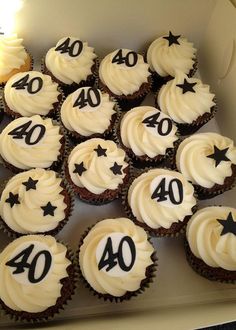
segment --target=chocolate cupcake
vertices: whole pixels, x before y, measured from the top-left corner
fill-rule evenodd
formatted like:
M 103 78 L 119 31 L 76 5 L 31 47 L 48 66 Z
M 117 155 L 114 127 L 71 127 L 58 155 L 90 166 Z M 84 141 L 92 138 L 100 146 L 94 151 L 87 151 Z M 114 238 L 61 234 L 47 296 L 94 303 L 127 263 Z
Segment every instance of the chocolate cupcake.
M 75 192 L 81 200 L 93 204 L 102 204 L 107 203 L 117 198 L 121 191 L 122 186 L 127 182 L 129 175 L 129 165 L 127 161 L 125 152 L 120 148 L 111 140 L 105 140 L 97 138 L 93 138 L 77 145 L 70 153 L 65 165 L 65 176 Z
M 19 238 L 10 243 L 0 254 L 0 302 L 5 312 L 11 316 L 14 320 L 29 321 L 29 322 L 46 320 L 60 311 L 71 297 L 75 289 L 75 279 L 76 274 L 72 254 L 63 244 L 57 242 L 54 237 L 41 235 L 27 235 Z
M 232 140 L 229 138 L 216 133 L 208 132 L 210 133 L 201 133 L 193 135 L 183 140 L 177 149 L 176 158 L 176 165 L 179 171 L 184 175 L 186 179 L 192 182 L 199 199 L 206 199 L 214 197 L 233 187 L 236 175 L 236 148 Z
M 187 238 L 186 247 L 186 254 L 188 262 L 195 271 L 202 276 L 210 280 L 231 283 L 236 281 L 236 263 L 235 256 L 236 234 L 236 209 L 230 207 L 210 206 L 197 211 L 190 220 L 187 226 L 186 234 Z
M 73 205 L 73 200 L 72 195 L 69 189 L 64 183 L 57 173 L 51 170 L 38 168 L 20 173 L 12 177 L 6 184 L 1 194 L 0 205 L 1 227 L 11 236 L 15 237 L 26 234 L 39 234 L 39 233 L 55 235 L 62 229 L 69 219 Z
M 83 277 L 91 291 L 100 298 L 107 300 L 118 302 L 129 299 L 138 294 L 142 293 L 152 280 L 156 266 L 156 259 L 153 246 L 152 246 L 146 233 L 142 228 L 136 225 L 130 220 L 126 218 L 116 218 L 103 220 L 99 222 L 86 232 L 79 247 L 79 265 Z
M 143 100 L 146 95 L 151 91 L 151 79 L 148 64 L 144 62 L 143 56 L 129 49 L 118 49 L 105 56 L 105 57 L 101 62 L 99 68 L 99 87 L 110 95 L 116 98 L 122 110 L 128 110 L 139 105 Z

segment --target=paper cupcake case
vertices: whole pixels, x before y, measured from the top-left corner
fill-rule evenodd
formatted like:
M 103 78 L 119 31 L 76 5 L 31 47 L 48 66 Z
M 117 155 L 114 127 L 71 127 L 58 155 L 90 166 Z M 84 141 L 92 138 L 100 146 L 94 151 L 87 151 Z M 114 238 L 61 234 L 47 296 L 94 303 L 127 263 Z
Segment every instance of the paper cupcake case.
M 137 219 L 133 214 L 132 210 L 128 203 L 128 191 L 130 186 L 134 180 L 135 179 L 142 174 L 150 170 L 155 169 L 152 167 L 148 167 L 142 170 L 138 169 L 132 173 L 133 175 L 130 179 L 128 183 L 125 187 L 123 187 L 121 195 L 122 205 L 127 216 L 137 225 L 138 225 L 143 228 L 153 237 L 177 237 L 181 235 L 185 234 L 187 224 L 191 217 L 197 210 L 198 208 L 197 203 L 196 204 L 192 209 L 192 214 L 188 216 L 185 216 L 184 220 L 182 221 L 175 222 L 167 229 L 160 227 L 156 229 L 150 227 L 144 223 L 141 222 L 137 220 Z M 168 170 L 173 170 L 172 168 L 165 166 L 156 166 L 155 168 L 167 169 Z M 197 202 L 198 200 L 198 197 L 195 193 L 194 196 Z
M 0 298 L 0 305 L 2 309 L 3 313 L 4 313 L 14 321 L 18 321 L 20 322 L 29 324 L 30 323 L 46 322 L 52 319 L 56 314 L 60 314 L 61 311 L 65 309 L 75 292 L 77 287 L 78 279 L 78 269 L 75 260 L 75 254 L 67 244 L 62 241 L 56 241 L 66 246 L 67 248 L 66 258 L 67 258 L 71 261 L 71 265 L 67 266 L 68 277 L 61 279 L 62 288 L 61 289 L 61 296 L 57 300 L 55 305 L 47 308 L 44 312 L 32 313 L 21 311 L 15 311 L 6 306 Z
M 102 294 L 94 290 L 86 280 L 82 274 L 79 264 L 79 257 L 80 249 L 83 243 L 84 239 L 92 228 L 94 226 L 90 226 L 81 237 L 76 255 L 76 262 L 78 269 L 79 278 L 82 282 L 86 288 L 88 288 L 91 293 L 98 298 L 107 301 L 118 303 L 120 303 L 124 301 L 128 301 L 132 298 L 137 296 L 142 293 L 148 288 L 149 288 L 150 284 L 153 283 L 154 279 L 156 276 L 156 272 L 158 265 L 158 258 L 155 250 L 151 256 L 151 258 L 153 262 L 154 263 L 147 267 L 145 275 L 145 279 L 142 280 L 139 289 L 135 291 L 130 291 L 126 292 L 126 294 L 120 297 L 116 297 L 109 294 Z M 152 245 L 151 240 L 150 242 L 151 237 L 148 237 L 148 242 Z

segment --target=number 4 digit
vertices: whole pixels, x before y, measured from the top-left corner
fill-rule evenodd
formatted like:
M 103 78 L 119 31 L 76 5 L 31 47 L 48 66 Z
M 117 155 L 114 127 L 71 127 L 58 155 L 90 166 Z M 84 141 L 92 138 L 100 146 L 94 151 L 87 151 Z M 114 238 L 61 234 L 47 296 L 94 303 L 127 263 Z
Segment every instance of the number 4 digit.
M 34 246 L 32 243 L 31 245 L 22 251 L 9 261 L 6 264 L 7 266 L 14 267 L 16 268 L 13 273 L 14 274 L 19 274 L 24 272 L 25 270 L 25 268 L 29 268 L 30 266 L 30 265 L 27 261 L 34 247 Z
M 113 253 L 112 241 L 110 237 L 108 237 L 107 242 L 104 249 L 103 253 L 98 265 L 98 269 L 100 270 L 105 267 L 108 266 L 106 269 L 106 273 L 107 272 L 111 269 L 116 266 L 117 262 L 117 261 L 114 260 L 117 258 L 117 253 Z

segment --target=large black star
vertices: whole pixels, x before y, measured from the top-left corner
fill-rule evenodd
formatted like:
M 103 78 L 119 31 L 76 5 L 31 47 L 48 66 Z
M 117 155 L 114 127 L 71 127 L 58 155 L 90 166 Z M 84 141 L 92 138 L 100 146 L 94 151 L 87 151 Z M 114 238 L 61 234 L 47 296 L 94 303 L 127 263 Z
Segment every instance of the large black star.
M 184 78 L 184 82 L 183 84 L 179 84 L 175 85 L 177 86 L 181 88 L 182 88 L 183 94 L 187 92 L 191 92 L 195 93 L 195 90 L 192 88 L 197 84 L 195 83 L 190 83 L 185 79 Z
M 73 173 L 77 173 L 80 177 L 85 170 L 86 172 L 86 168 L 83 166 L 83 162 L 79 163 L 81 164 L 76 164 L 75 162 L 74 166 L 75 164 L 75 168 L 73 172 Z
M 110 168 L 114 175 L 118 175 L 117 174 L 121 175 L 122 173 L 121 168 L 122 170 L 122 165 L 119 165 L 115 162 L 113 166 Z
M 211 158 L 214 160 L 215 160 L 215 167 L 217 167 L 221 162 L 222 161 L 230 161 L 230 159 L 226 156 L 226 152 L 227 152 L 229 148 L 221 149 L 223 150 L 218 149 L 218 147 L 216 146 L 214 146 L 214 153 L 211 154 L 206 157 Z
M 172 31 L 169 31 L 169 36 L 167 37 L 163 37 L 163 38 L 168 40 L 169 44 L 170 47 L 172 44 L 178 44 L 179 46 L 178 38 L 182 35 L 174 35 L 170 32 Z
M 94 149 L 95 152 L 96 150 L 98 157 L 103 156 L 107 157 L 106 153 L 107 149 L 103 149 L 99 144 L 97 148 L 98 149 Z
M 26 186 L 26 191 L 30 190 L 31 189 L 36 190 L 36 185 L 38 181 L 39 180 L 33 180 L 30 176 L 28 180 L 29 181 L 22 182 L 22 184 Z
M 5 201 L 7 203 L 9 203 L 11 208 L 16 204 L 20 204 L 19 200 L 19 196 L 18 194 L 14 194 L 11 192 L 10 191 L 9 196 Z
M 54 216 L 54 212 L 57 207 L 52 205 L 49 201 L 46 205 L 41 207 L 42 210 L 44 211 L 43 216 L 49 215 Z
M 231 212 L 230 212 L 227 217 L 227 219 L 217 219 L 217 220 L 223 227 L 223 228 L 220 235 L 224 235 L 228 233 L 232 233 L 232 234 L 236 235 L 236 221 L 234 221 L 233 217 Z

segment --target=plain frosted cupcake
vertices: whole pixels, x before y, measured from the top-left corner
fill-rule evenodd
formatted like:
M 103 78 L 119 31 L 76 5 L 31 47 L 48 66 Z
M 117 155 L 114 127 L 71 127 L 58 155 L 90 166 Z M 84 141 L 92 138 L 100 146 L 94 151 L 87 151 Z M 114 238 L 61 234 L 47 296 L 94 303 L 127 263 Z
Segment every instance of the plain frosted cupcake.
M 63 87 L 63 89 L 67 94 L 75 90 L 80 87 L 85 86 L 92 86 L 94 82 L 95 78 L 95 74 L 97 69 L 97 64 L 96 60 L 97 56 L 94 52 L 94 48 L 90 47 L 87 42 L 83 41 L 75 37 L 70 36 L 61 38 L 57 43 L 55 47 L 50 48 L 46 54 L 43 64 L 43 72 L 48 74 Z
M 132 109 L 123 116 L 117 129 L 117 135 L 123 147 L 129 156 L 134 159 L 134 165 L 142 165 L 144 166 L 149 163 L 153 165 L 161 162 L 171 156 L 178 138 L 177 128 L 171 119 L 156 108 L 149 106 L 141 106 Z
M 41 233 L 55 235 L 66 223 L 70 215 L 72 207 L 72 198 L 70 192 L 56 172 L 39 168 L 23 172 L 18 174 L 11 178 L 6 184 L 1 194 L 0 205 L 0 214 L 2 221 L 2 226 L 8 234 L 15 236 L 19 236 L 25 234 L 34 234 Z
M 140 104 L 146 95 L 150 92 L 151 84 L 149 68 L 148 64 L 144 62 L 143 56 L 129 49 L 118 49 L 105 56 L 101 62 L 99 68 L 99 85 L 101 89 L 117 99 L 120 106 L 123 110 L 128 110 Z
M 7 167 L 14 172 L 18 173 L 18 172 L 38 167 L 43 168 L 48 168 L 57 165 L 59 160 L 61 159 L 64 153 L 65 144 L 65 140 L 59 125 L 53 123 L 53 121 L 49 118 L 44 119 L 38 115 L 36 115 L 29 118 L 27 117 L 21 117 L 14 120 L 7 125 L 0 134 L 0 154 L 5 165 Z
M 63 103 L 61 108 L 60 115 L 61 122 L 70 134 L 73 137 L 78 140 L 83 140 L 95 137 L 103 137 L 110 133 L 117 116 L 117 106 L 115 101 L 110 98 L 108 94 L 101 91 L 95 87 L 83 87 L 78 89 L 67 97 Z
M 192 76 L 196 69 L 196 50 L 193 46 L 193 43 L 189 42 L 186 38 L 179 35 L 174 35 L 170 31 L 169 35 L 165 35 L 158 38 L 153 41 L 149 47 L 147 51 L 146 58 L 151 70 L 154 83 L 154 89 L 157 89 L 158 85 L 159 85 L 170 79 L 176 75 L 176 69 L 181 71 L 189 76 Z
M 236 237 L 236 210 L 235 208 L 220 206 L 209 206 L 198 211 L 193 215 L 188 224 L 186 233 L 187 237 L 186 252 L 187 258 L 191 266 L 196 272 L 210 280 L 217 280 L 223 282 L 234 282 L 236 279 L 236 261 L 235 257 Z
M 186 179 L 192 182 L 198 195 L 199 199 L 204 199 L 211 198 L 224 192 L 232 188 L 234 184 L 236 175 L 236 148 L 232 140 L 229 138 L 216 133 L 201 133 L 193 135 L 183 140 L 177 149 L 176 160 L 177 169 L 186 177 Z
M 68 159 L 65 165 L 65 174 L 67 179 L 72 186 L 73 189 L 80 199 L 92 204 L 101 204 L 109 202 L 113 200 L 119 196 L 122 187 L 128 180 L 129 167 L 124 150 L 118 147 L 114 141 L 97 138 L 93 138 L 79 144 L 70 152 Z
M 18 38 L 16 34 L 8 36 L 0 35 L 0 85 L 4 85 L 10 77 L 19 72 L 29 71 L 32 67 L 32 61 L 31 57 L 26 50 L 22 43 L 24 39 Z
M 0 302 L 6 313 L 11 315 L 14 320 L 20 320 L 33 321 L 46 320 L 51 317 L 61 309 L 71 297 L 75 289 L 75 271 L 72 262 L 72 256 L 67 247 L 62 244 L 57 242 L 54 237 L 41 235 L 27 235 L 19 238 L 10 243 L 0 254 Z
M 5 112 L 10 115 L 14 117 L 18 117 L 22 116 L 29 117 L 35 115 L 40 115 L 44 116 L 51 115 L 56 111 L 62 98 L 62 93 L 59 91 L 57 83 L 53 82 L 50 76 L 42 74 L 41 72 L 35 71 L 27 71 L 29 72 L 20 73 L 16 74 L 9 79 L 4 89 L 4 94 L 3 98 L 5 105 Z
M 150 242 L 146 233 L 142 228 L 136 225 L 130 220 L 126 218 L 118 218 L 114 219 L 106 219 L 99 222 L 86 232 L 79 249 L 79 264 L 82 275 L 92 291 L 101 298 L 118 301 L 126 300 L 142 292 L 150 283 L 154 274 L 155 266 L 154 249 Z
M 196 209 L 196 199 L 194 195 L 194 187 L 185 178 L 181 173 L 162 168 L 158 168 L 148 170 L 138 175 L 124 191 L 123 200 L 123 204 L 128 215 L 138 224 L 142 226 L 152 234 L 158 236 L 176 236 L 183 231 L 187 222 Z
M 202 83 L 201 79 L 186 77 L 188 76 L 178 70 L 176 77 L 163 85 L 157 95 L 156 102 L 158 107 L 175 122 L 179 130 L 180 134 L 185 135 L 193 133 L 210 120 L 214 115 L 216 110 L 215 95 L 210 92 L 210 86 Z

